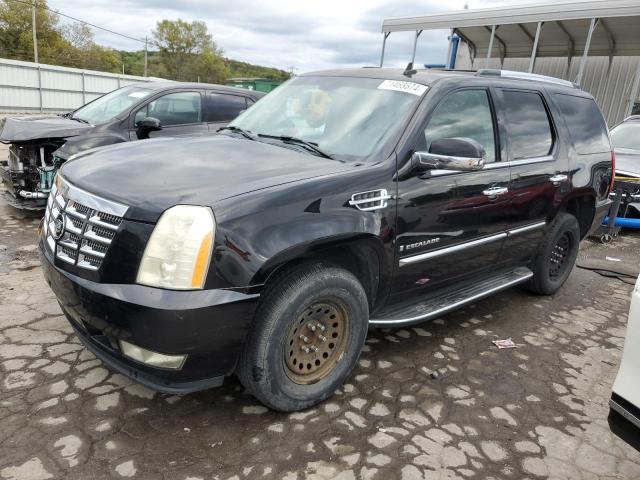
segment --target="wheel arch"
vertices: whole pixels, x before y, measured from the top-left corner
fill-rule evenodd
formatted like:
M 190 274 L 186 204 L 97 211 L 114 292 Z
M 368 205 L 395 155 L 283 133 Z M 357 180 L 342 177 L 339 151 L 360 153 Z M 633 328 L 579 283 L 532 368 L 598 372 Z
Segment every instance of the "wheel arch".
M 277 276 L 281 275 L 291 268 L 302 263 L 317 261 L 324 262 L 338 266 L 352 273 L 361 283 L 367 295 L 370 309 L 384 299 L 390 275 L 385 273 L 386 259 L 383 243 L 380 238 L 370 234 L 355 234 L 335 237 L 305 244 L 297 245 L 286 249 L 264 263 L 258 272 L 254 276 L 251 284 L 262 284 L 267 285 Z
M 580 239 L 583 239 L 588 233 L 594 221 L 596 210 L 596 200 L 593 195 L 586 193 L 585 194 L 573 196 L 565 200 L 560 209 L 562 211 L 572 214 L 578 221 L 580 228 Z

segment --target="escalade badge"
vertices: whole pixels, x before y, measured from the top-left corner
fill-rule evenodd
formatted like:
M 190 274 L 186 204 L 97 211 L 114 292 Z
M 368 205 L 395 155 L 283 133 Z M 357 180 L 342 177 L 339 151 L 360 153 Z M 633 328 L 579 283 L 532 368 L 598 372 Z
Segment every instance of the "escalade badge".
M 61 211 L 61 213 L 59 213 L 54 222 L 54 228 L 52 234 L 53 238 L 57 241 L 63 236 L 65 229 L 65 220 L 66 220 L 64 216 Z
M 405 245 L 400 245 L 399 249 L 400 253 L 406 250 L 411 250 L 416 248 L 423 247 L 434 244 L 438 243 L 440 240 L 440 236 L 435 238 Z

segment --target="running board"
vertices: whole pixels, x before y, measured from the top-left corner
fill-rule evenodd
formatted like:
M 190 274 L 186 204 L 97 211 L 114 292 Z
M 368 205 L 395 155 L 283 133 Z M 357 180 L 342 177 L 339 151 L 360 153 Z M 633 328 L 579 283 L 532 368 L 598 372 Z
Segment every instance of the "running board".
M 492 294 L 524 282 L 533 276 L 533 272 L 525 267 L 519 267 L 514 270 L 492 276 L 480 283 L 468 284 L 444 291 L 431 297 L 427 300 L 407 305 L 394 306 L 383 310 L 377 314 L 375 318 L 369 319 L 369 324 L 373 326 L 404 326 L 433 319 L 445 313 L 488 296 Z

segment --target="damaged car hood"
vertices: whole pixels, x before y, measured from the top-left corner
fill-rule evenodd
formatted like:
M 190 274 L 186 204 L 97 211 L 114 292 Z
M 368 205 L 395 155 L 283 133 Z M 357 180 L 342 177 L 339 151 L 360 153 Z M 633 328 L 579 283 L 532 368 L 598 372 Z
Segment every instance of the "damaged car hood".
M 616 171 L 619 175 L 640 177 L 640 151 L 628 149 L 616 149 L 615 153 L 616 155 Z
M 70 137 L 79 135 L 93 128 L 94 126 L 64 117 L 46 116 L 18 116 L 16 117 L 8 117 L 0 121 L 0 142 L 10 143 L 31 141 L 39 139 L 60 138 Z
M 121 203 L 130 207 L 126 217 L 133 220 L 154 222 L 165 209 L 178 204 L 205 205 L 211 206 L 218 201 L 252 191 L 282 184 L 350 170 L 349 164 L 316 156 L 306 152 L 226 135 L 201 136 L 174 138 L 163 138 L 113 145 L 85 152 L 65 163 L 60 171 L 62 178 L 75 186 L 101 197 Z

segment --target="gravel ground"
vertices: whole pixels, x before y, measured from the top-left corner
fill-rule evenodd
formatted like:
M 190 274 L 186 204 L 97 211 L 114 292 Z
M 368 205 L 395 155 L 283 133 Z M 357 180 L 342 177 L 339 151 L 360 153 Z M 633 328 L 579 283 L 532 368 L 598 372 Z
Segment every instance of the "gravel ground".
M 607 402 L 621 356 L 631 285 L 576 267 L 564 288 L 553 297 L 535 297 L 515 288 L 415 328 L 370 332 L 361 361 L 345 385 L 331 399 L 310 410 L 289 415 L 270 412 L 245 393 L 236 379 L 229 379 L 222 388 L 182 397 L 160 395 L 110 371 L 77 341 L 43 279 L 36 253 L 35 238 L 38 215 L 21 213 L 0 201 L 0 479 L 32 480 L 121 478 L 194 480 L 199 479 L 404 479 L 640 479 L 640 454 L 610 434 L 607 422 Z M 606 246 L 584 241 L 582 249 L 592 255 L 616 255 L 624 250 L 632 260 L 640 258 L 640 236 L 626 235 Z M 490 341 L 512 337 L 518 348 L 498 351 Z

